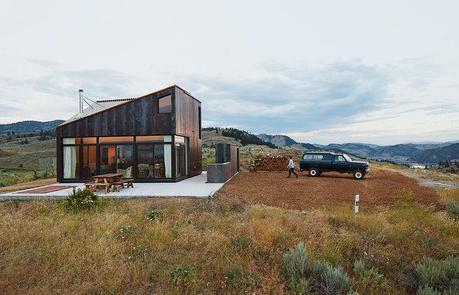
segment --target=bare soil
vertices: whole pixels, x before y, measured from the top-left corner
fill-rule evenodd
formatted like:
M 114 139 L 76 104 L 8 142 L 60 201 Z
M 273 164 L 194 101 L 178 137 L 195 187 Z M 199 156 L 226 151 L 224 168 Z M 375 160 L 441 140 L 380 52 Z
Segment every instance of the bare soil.
M 317 207 L 333 207 L 341 205 L 353 205 L 355 195 L 360 194 L 360 208 L 371 210 L 381 206 L 392 206 L 404 200 L 415 201 L 438 208 L 440 207 L 437 194 L 434 189 L 422 186 L 414 179 L 393 171 L 378 169 L 371 171 L 362 181 L 354 180 L 350 174 L 330 173 L 325 173 L 318 177 L 310 177 L 303 173 L 299 173 L 299 178 L 287 178 L 288 172 L 242 172 L 237 175 L 214 196 L 217 198 L 237 200 L 250 204 L 261 204 L 285 208 L 302 210 Z

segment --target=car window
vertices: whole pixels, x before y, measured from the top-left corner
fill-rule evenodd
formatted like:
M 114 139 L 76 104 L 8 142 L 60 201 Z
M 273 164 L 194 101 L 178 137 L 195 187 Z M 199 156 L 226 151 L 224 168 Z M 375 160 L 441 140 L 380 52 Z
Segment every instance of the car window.
M 322 160 L 324 159 L 324 155 L 320 154 L 305 154 L 303 157 L 304 160 Z
M 335 161 L 340 162 L 346 162 L 346 159 L 342 156 L 340 155 L 335 157 Z

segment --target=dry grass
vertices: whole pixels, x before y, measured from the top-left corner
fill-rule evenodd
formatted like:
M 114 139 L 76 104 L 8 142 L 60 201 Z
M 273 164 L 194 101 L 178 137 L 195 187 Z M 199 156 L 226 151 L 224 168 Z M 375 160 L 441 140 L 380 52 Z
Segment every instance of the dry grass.
M 179 294 L 239 294 L 243 293 L 276 294 L 286 293 L 280 270 L 282 266 L 282 255 L 300 242 L 304 242 L 311 257 L 342 266 L 353 280 L 353 288 L 361 294 L 408 294 L 400 273 L 426 256 L 438 259 L 451 255 L 459 255 L 459 224 L 451 219 L 442 208 L 442 203 L 449 199 L 459 200 L 458 190 L 441 190 L 437 192 L 420 186 L 413 180 L 389 171 L 379 171 L 364 181 L 356 181 L 346 176 L 292 179 L 284 179 L 285 175 L 274 173 L 242 173 L 235 178 L 212 200 L 180 198 L 104 201 L 100 210 L 88 213 L 67 214 L 59 202 L 0 202 L 0 293 L 10 294 L 31 293 L 118 293 L 139 294 L 156 293 Z M 353 272 L 353 262 L 359 259 L 383 275 L 383 280 L 370 283 Z M 357 189 L 367 200 L 362 202 L 361 213 L 354 217 L 347 193 L 355 193 Z
M 434 212 L 428 207 L 412 201 L 403 202 L 389 209 L 354 217 L 349 208 L 340 206 L 302 211 L 255 205 L 245 205 L 238 201 L 220 198 L 215 200 L 173 199 L 159 199 L 116 201 L 107 201 L 102 212 L 67 214 L 57 202 L 0 202 L 0 290 L 7 294 L 56 292 L 63 293 L 238 293 L 249 292 L 281 294 L 285 292 L 279 272 L 283 253 L 303 241 L 312 257 L 341 265 L 354 278 L 354 287 L 365 293 L 364 286 L 352 272 L 352 262 L 360 258 L 377 267 L 386 278 L 380 289 L 382 293 L 406 293 L 398 275 L 405 267 L 418 261 L 424 256 L 439 258 L 458 251 L 459 227 L 442 212 Z M 163 212 L 163 218 L 151 221 L 145 217 L 152 208 Z M 185 268 L 191 272 L 189 276 L 179 271 Z

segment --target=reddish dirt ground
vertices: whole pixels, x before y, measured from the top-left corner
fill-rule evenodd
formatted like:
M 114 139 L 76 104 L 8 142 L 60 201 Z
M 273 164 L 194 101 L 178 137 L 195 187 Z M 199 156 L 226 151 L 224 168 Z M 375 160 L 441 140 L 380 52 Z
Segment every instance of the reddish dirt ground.
M 46 187 L 37 188 L 19 192 L 17 193 L 23 193 L 40 194 L 44 194 L 57 191 L 63 190 L 75 187 L 77 186 L 48 186 Z
M 215 196 L 217 198 L 238 200 L 250 204 L 261 204 L 292 209 L 306 209 L 316 207 L 333 207 L 339 205 L 347 205 L 352 206 L 355 194 L 360 194 L 360 208 L 374 209 L 379 206 L 388 206 L 396 204 L 401 200 L 412 200 L 437 207 L 439 206 L 437 194 L 433 189 L 421 186 L 413 179 L 392 171 L 378 169 L 372 171 L 361 181 L 353 180 L 352 175 L 335 173 L 325 173 L 318 177 L 310 177 L 303 173 L 299 173 L 299 178 L 287 178 L 288 172 L 244 172 L 240 173 L 224 186 Z

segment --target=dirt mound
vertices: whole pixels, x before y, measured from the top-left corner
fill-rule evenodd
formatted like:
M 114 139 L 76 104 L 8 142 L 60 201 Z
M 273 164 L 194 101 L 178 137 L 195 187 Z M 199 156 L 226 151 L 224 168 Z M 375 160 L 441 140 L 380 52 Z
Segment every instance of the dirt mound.
M 355 194 L 360 194 L 362 210 L 372 210 L 379 206 L 387 206 L 394 205 L 403 200 L 419 202 L 439 208 L 438 197 L 433 189 L 425 187 L 419 185 L 416 180 L 394 172 L 379 169 L 371 171 L 363 181 L 354 180 L 351 175 L 335 173 L 325 173 L 320 177 L 310 177 L 301 172 L 298 179 L 294 178 L 287 179 L 287 173 L 274 172 L 258 173 L 240 173 L 229 182 L 216 194 L 216 198 L 236 199 L 249 204 L 261 204 L 292 209 L 307 209 L 313 207 L 330 207 L 346 205 L 352 207 Z
M 289 155 L 272 155 L 268 154 L 260 157 L 255 160 L 254 167 L 253 171 L 288 171 L 287 167 L 289 158 Z

